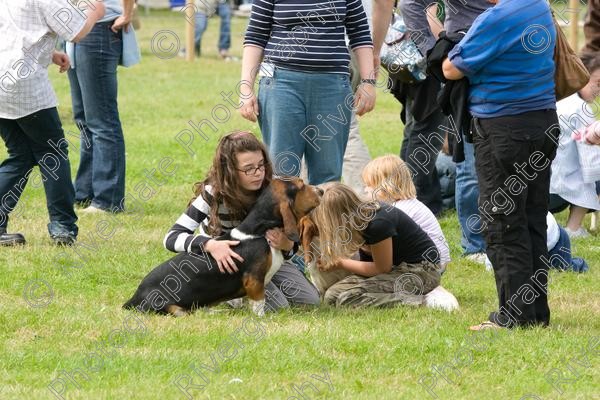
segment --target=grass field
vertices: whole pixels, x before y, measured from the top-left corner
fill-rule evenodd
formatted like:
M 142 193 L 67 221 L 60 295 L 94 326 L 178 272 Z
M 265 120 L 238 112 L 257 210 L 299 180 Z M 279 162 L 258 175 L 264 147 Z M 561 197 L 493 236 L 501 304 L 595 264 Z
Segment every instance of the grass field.
M 191 65 L 176 57 L 162 60 L 150 51 L 153 35 L 162 30 L 174 31 L 183 40 L 184 19 L 176 13 L 157 12 L 143 18 L 138 36 L 143 52 L 143 63 L 131 69 L 119 69 L 120 108 L 127 146 L 127 194 L 138 201 L 132 211 L 114 216 L 80 215 L 79 247 L 64 250 L 52 246 L 46 230 L 47 218 L 43 189 L 31 182 L 11 222 L 10 230 L 24 233 L 29 243 L 22 248 L 0 248 L 0 399 L 296 399 L 320 398 L 343 399 L 556 399 L 600 399 L 600 359 L 597 345 L 600 338 L 600 262 L 600 247 L 596 236 L 575 242 L 574 253 L 586 258 L 592 270 L 585 274 L 552 272 L 549 296 L 553 322 L 549 328 L 480 334 L 467 333 L 467 326 L 480 322 L 497 306 L 493 276 L 481 266 L 461 259 L 460 235 L 455 212 L 440 220 L 451 247 L 452 262 L 443 278 L 443 285 L 457 296 L 462 308 L 453 314 L 428 309 L 400 308 L 385 310 L 341 310 L 326 308 L 284 311 L 257 321 L 248 310 L 200 311 L 186 318 L 143 317 L 121 310 L 121 304 L 129 298 L 144 275 L 159 262 L 172 255 L 162 247 L 162 237 L 188 203 L 193 183 L 205 175 L 218 137 L 231 129 L 249 129 L 259 134 L 258 126 L 243 120 L 221 96 L 235 90 L 240 74 L 240 63 L 223 63 L 216 55 L 218 20 L 212 20 L 203 42 L 203 57 Z M 400 106 L 389 94 L 379 93 L 376 111 L 360 119 L 361 131 L 372 156 L 398 152 L 401 143 Z M 59 108 L 66 132 L 76 132 L 72 119 L 68 82 L 53 66 L 51 76 L 61 104 Z M 175 138 L 180 132 L 207 117 L 219 128 L 204 141 L 197 135 L 187 151 Z M 246 20 L 233 19 L 233 53 L 241 57 L 241 42 Z M 72 140 L 70 157 L 73 174 L 78 164 L 78 140 Z M 186 375 L 194 379 L 187 395 L 173 383 L 187 384 Z M 227 122 L 215 123 L 212 111 L 220 104 L 217 115 Z

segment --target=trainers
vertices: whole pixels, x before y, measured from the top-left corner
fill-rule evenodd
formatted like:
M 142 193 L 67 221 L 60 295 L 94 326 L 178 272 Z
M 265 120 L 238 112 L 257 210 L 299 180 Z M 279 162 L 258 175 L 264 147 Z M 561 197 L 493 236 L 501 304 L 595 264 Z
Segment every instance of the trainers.
M 5 228 L 0 228 L 0 246 L 9 246 L 22 245 L 26 243 L 25 239 L 23 235 L 19 233 L 15 233 L 11 234 L 7 233 Z
M 73 235 L 68 233 L 62 233 L 60 234 L 51 235 L 51 238 L 56 246 L 70 246 L 74 244 L 77 238 Z
M 591 237 L 589 233 L 585 228 L 581 227 L 578 229 L 574 231 L 570 229 L 567 227 L 564 228 L 568 235 L 570 239 L 583 238 Z
M 485 264 L 487 258 L 486 253 L 482 252 L 478 252 L 480 253 L 473 253 L 463 256 L 467 259 L 474 262 L 481 264 Z
M 83 213 L 107 213 L 108 211 L 104 209 L 96 207 L 96 206 L 91 205 L 87 207 L 80 210 L 79 211 Z

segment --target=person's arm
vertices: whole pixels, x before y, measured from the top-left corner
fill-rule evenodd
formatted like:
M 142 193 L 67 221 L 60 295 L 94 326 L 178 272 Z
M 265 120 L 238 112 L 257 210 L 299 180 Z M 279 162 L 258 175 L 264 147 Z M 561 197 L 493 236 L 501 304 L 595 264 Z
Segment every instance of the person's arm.
M 105 8 L 103 0 L 93 0 L 93 5 L 95 8 L 86 10 L 86 18 L 85 23 L 82 29 L 70 41 L 77 43 L 87 35 L 92 29 L 98 20 L 104 17 L 105 12 Z
M 445 78 L 449 80 L 457 80 L 462 79 L 465 75 L 447 58 L 443 60 L 442 66 L 442 70 Z
M 258 102 L 254 92 L 254 83 L 260 67 L 260 64 L 263 59 L 264 49 L 255 45 L 245 45 L 243 50 L 242 63 L 242 70 L 240 86 L 240 101 L 242 105 L 240 109 L 240 113 L 242 117 L 256 123 L 259 112 Z
M 399 6 L 407 31 L 410 32 L 410 37 L 415 43 L 424 56 L 428 50 L 434 46 L 436 40 L 430 27 L 429 16 L 430 11 L 429 7 L 436 1 L 432 0 L 399 0 Z
M 44 20 L 50 31 L 67 41 L 74 42 L 78 42 L 89 33 L 97 21 L 103 17 L 105 13 L 105 6 L 103 0 L 90 0 L 90 2 L 81 2 L 85 8 L 80 12 L 76 11 L 75 7 L 79 8 L 79 5 L 71 7 L 66 6 L 65 0 L 46 0 L 35 3 L 39 9 L 39 13 L 43 16 Z
M 394 4 L 394 0 L 373 0 L 372 24 L 373 28 L 372 36 L 373 40 L 373 61 L 376 74 L 380 67 L 380 55 L 384 40 L 391 20 Z
M 123 6 L 123 14 L 116 19 L 111 27 L 111 30 L 116 33 L 118 30 L 123 29 L 128 33 L 129 26 L 132 16 L 135 3 L 135 0 L 122 0 Z
M 264 54 L 264 49 L 267 45 L 271 34 L 273 19 L 274 0 L 254 0 L 249 23 L 245 35 L 242 59 L 242 69 L 240 87 L 240 101 L 242 105 L 239 110 L 242 117 L 255 123 L 259 112 L 258 102 L 254 92 L 254 85 Z
M 439 33 L 445 29 L 441 21 L 437 18 L 439 8 L 438 4 L 433 4 L 426 10 L 429 27 L 431 32 L 436 40 L 439 38 Z
M 393 247 L 392 238 L 390 237 L 377 243 L 370 245 L 373 262 L 358 261 L 350 259 L 342 259 L 337 263 L 337 267 L 362 276 L 370 277 L 378 275 L 383 273 L 387 273 L 391 271 L 393 264 Z
M 376 78 L 376 74 L 373 63 L 373 43 L 371 38 L 366 14 L 363 7 L 361 0 L 349 0 L 347 3 L 347 13 L 345 23 L 350 46 L 356 57 L 360 75 L 362 80 L 372 80 Z M 374 108 L 376 96 L 375 84 L 370 83 L 360 85 L 356 93 L 355 100 L 355 113 L 360 116 L 370 111 Z

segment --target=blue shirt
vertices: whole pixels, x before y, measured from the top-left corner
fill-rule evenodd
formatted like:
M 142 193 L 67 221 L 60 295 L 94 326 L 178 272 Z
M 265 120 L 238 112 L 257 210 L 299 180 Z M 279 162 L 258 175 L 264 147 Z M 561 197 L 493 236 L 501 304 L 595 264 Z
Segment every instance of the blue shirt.
M 283 68 L 312 72 L 311 71 L 349 74 L 349 66 L 350 58 L 345 39 L 347 33 L 351 49 L 373 46 L 366 15 L 360 0 L 254 0 L 249 23 L 245 37 L 244 45 L 251 45 L 264 48 L 264 62 L 271 63 Z
M 116 19 L 123 14 L 123 8 L 120 0 L 104 0 L 105 10 L 105 16 L 97 22 L 105 22 L 112 21 Z
M 546 0 L 502 0 L 495 6 L 487 10 L 476 19 L 466 35 L 448 55 L 449 60 L 470 80 L 469 109 L 473 117 L 488 118 L 525 113 L 531 111 L 547 109 L 556 109 L 553 54 L 555 45 L 556 33 L 549 6 Z

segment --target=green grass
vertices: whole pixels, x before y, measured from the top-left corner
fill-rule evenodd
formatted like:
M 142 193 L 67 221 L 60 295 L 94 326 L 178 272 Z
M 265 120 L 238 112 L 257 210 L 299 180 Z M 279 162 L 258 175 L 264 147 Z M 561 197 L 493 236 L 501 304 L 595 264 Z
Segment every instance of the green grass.
M 183 38 L 184 20 L 177 13 L 159 12 L 144 18 L 139 36 L 144 58 L 140 66 L 119 70 L 120 108 L 127 145 L 127 192 L 138 199 L 145 181 L 144 170 L 155 169 L 164 157 L 173 158 L 174 174 L 155 173 L 160 182 L 135 211 L 112 218 L 82 214 L 79 223 L 81 233 L 78 253 L 53 247 L 46 232 L 47 215 L 43 190 L 30 184 L 24 195 L 20 214 L 11 220 L 10 230 L 24 233 L 29 243 L 24 248 L 0 248 L 0 360 L 0 399 L 54 399 L 47 386 L 64 372 L 80 369 L 88 374 L 88 380 L 79 379 L 79 388 L 70 382 L 64 396 L 68 399 L 186 399 L 172 381 L 182 374 L 194 376 L 194 384 L 202 384 L 190 364 L 213 366 L 214 372 L 204 372 L 209 381 L 204 389 L 191 392 L 198 399 L 286 399 L 296 395 L 291 386 L 312 382 L 320 393 L 305 391 L 310 398 L 354 399 L 426 399 L 430 396 L 417 381 L 435 366 L 452 363 L 456 355 L 464 360 L 457 374 L 449 375 L 450 383 L 439 376 L 435 393 L 441 399 L 518 399 L 527 394 L 536 394 L 542 399 L 595 399 L 600 392 L 600 358 L 590 350 L 588 367 L 571 362 L 577 379 L 562 385 L 562 396 L 543 377 L 551 368 L 560 368 L 569 377 L 564 359 L 580 359 L 580 350 L 600 334 L 598 293 L 600 289 L 598 236 L 574 243 L 574 252 L 587 259 L 592 269 L 588 274 L 552 273 L 550 286 L 551 328 L 502 332 L 492 340 L 482 341 L 480 335 L 467 333 L 468 325 L 481 322 L 497 304 L 493 276 L 477 265 L 460 258 L 460 235 L 455 212 L 440 219 L 451 246 L 452 261 L 442 283 L 457 296 L 462 308 L 453 314 L 427 309 L 401 307 L 389 310 L 339 310 L 326 308 L 286 311 L 265 317 L 257 326 L 248 310 L 209 313 L 201 311 L 185 318 L 146 317 L 138 324 L 121 308 L 148 270 L 172 255 L 162 248 L 162 237 L 190 199 L 192 184 L 205 175 L 218 137 L 231 129 L 249 129 L 258 134 L 258 126 L 244 120 L 236 113 L 204 142 L 197 136 L 191 157 L 174 139 L 192 121 L 210 118 L 213 106 L 225 103 L 219 92 L 233 91 L 240 75 L 240 63 L 222 63 L 216 55 L 218 20 L 211 20 L 204 42 L 204 58 L 189 64 L 178 58 L 160 60 L 149 51 L 151 38 L 158 30 L 173 30 Z M 380 93 L 376 111 L 360 119 L 361 130 L 372 156 L 399 152 L 402 130 L 398 117 L 400 106 L 389 94 Z M 23 298 L 25 284 L 38 278 L 53 287 L 50 305 L 33 309 Z M 60 100 L 59 108 L 66 131 L 74 131 L 67 80 L 52 67 L 51 77 Z M 246 20 L 233 19 L 233 54 L 241 56 L 241 39 Z M 78 164 L 77 149 L 70 148 L 73 174 Z M 46 288 L 31 291 L 43 305 Z M 314 379 L 311 375 L 323 376 L 326 371 L 332 386 Z M 474 337 L 481 341 L 475 350 L 469 343 Z M 103 345 L 112 333 L 112 342 Z

